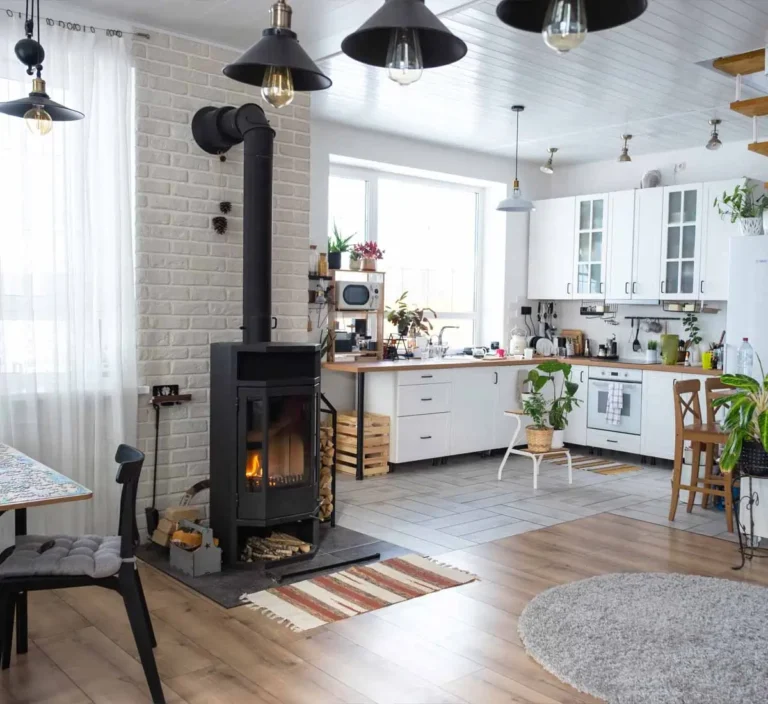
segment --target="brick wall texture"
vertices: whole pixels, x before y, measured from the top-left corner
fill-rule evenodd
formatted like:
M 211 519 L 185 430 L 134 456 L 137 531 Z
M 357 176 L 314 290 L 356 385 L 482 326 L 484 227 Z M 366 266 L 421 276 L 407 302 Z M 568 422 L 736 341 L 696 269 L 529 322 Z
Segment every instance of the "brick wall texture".
M 192 403 L 161 409 L 157 480 L 158 508 L 174 505 L 190 486 L 209 475 L 209 346 L 211 342 L 240 340 L 242 285 L 242 146 L 231 149 L 225 163 L 199 149 L 191 137 L 191 119 L 198 109 L 207 105 L 240 105 L 253 101 L 263 106 L 276 133 L 273 196 L 273 312 L 279 322 L 272 339 L 283 341 L 306 340 L 309 215 L 310 122 L 308 94 L 297 94 L 293 104 L 277 112 L 261 100 L 258 89 L 223 77 L 222 68 L 238 56 L 235 51 L 154 31 L 148 40 L 137 38 L 133 49 L 136 69 L 137 183 L 136 257 L 137 274 L 139 384 L 146 385 L 173 383 L 192 395 Z M 138 417 L 140 445 L 146 456 L 138 504 L 138 521 L 144 526 L 144 507 L 150 504 L 154 445 L 154 411 L 142 395 Z M 210 223 L 223 199 L 232 203 L 226 235 L 216 235 Z

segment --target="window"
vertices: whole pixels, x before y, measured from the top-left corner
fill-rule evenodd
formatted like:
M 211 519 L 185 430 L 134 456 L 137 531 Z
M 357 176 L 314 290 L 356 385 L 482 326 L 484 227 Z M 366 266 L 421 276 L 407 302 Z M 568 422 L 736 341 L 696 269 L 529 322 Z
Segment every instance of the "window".
M 368 226 L 368 182 L 362 178 L 331 175 L 329 182 L 329 216 L 328 231 L 330 236 L 335 224 L 343 238 L 352 237 L 349 245 L 365 242 L 367 238 Z
M 376 241 L 385 254 L 379 269 L 386 272 L 385 304 L 390 305 L 406 290 L 409 304 L 432 308 L 437 314 L 434 333 L 444 326 L 455 326 L 459 329 L 445 332 L 445 341 L 453 348 L 473 345 L 478 331 L 478 276 L 477 269 L 482 189 L 433 180 L 338 166 L 332 170 L 329 187 L 329 223 L 335 221 L 344 234 L 364 231 L 368 241 Z M 354 224 L 347 229 L 341 227 L 341 222 Z M 386 325 L 385 334 L 396 332 Z

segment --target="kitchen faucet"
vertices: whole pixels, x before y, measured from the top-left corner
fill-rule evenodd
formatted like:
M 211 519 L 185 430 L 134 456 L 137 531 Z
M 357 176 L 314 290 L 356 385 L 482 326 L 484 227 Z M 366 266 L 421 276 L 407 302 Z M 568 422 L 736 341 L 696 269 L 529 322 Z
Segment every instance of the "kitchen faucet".
M 459 329 L 459 326 L 451 325 L 447 325 L 449 326 L 442 326 L 438 334 L 438 345 L 442 346 L 443 344 L 443 334 L 444 330 L 449 329 Z

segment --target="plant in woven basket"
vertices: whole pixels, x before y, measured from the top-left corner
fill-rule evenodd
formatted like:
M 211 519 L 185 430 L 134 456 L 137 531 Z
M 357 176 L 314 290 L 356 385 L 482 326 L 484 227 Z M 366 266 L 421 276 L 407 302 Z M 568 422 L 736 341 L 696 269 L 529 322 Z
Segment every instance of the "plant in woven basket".
M 527 395 L 523 401 L 523 410 L 524 414 L 532 419 L 532 428 L 536 430 L 546 430 L 547 403 L 542 394 L 538 391 L 534 391 Z
M 551 381 L 554 391 L 554 395 L 552 400 L 549 404 L 548 420 L 551 427 L 555 430 L 564 430 L 568 424 L 568 414 L 580 405 L 582 401 L 575 397 L 579 387 L 578 383 L 571 381 L 572 366 L 567 363 L 554 360 L 549 360 L 538 365 L 537 369 L 531 371 L 536 372 L 537 378 L 545 378 L 545 384 Z M 558 386 L 555 381 L 555 376 L 558 372 L 563 374 L 563 382 L 558 391 Z
M 726 405 L 727 411 L 721 426 L 729 435 L 720 459 L 721 470 L 730 471 L 739 463 L 744 473 L 768 475 L 768 377 L 765 377 L 761 361 L 758 356 L 762 382 L 744 374 L 726 374 L 722 376 L 723 383 L 737 390 L 736 393 L 715 399 L 713 403 L 716 408 Z

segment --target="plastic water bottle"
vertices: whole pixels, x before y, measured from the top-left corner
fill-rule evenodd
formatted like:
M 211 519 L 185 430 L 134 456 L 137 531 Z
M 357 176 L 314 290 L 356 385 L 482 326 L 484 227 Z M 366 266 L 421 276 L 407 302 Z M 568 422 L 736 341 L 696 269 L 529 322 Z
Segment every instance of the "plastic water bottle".
M 745 375 L 752 376 L 753 361 L 754 355 L 753 348 L 749 343 L 747 338 L 745 337 L 738 349 L 737 354 L 737 373 Z

